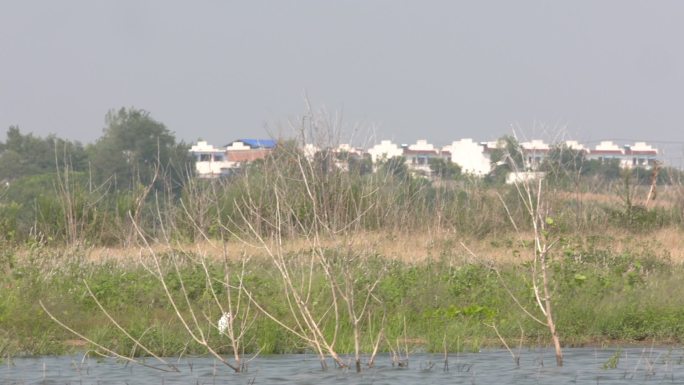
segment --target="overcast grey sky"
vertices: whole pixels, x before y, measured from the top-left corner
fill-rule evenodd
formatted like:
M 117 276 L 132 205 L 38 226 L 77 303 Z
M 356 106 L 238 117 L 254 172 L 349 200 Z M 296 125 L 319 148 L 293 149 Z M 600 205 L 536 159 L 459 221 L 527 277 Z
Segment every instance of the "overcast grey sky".
M 562 127 L 566 137 L 589 141 L 605 138 L 684 142 L 683 118 L 684 68 L 684 1 L 368 1 L 192 1 L 91 0 L 35 1 L 3 1 L 0 6 L 0 136 L 11 124 L 38 135 L 53 134 L 90 143 L 101 135 L 107 110 L 124 106 L 146 109 L 185 142 L 203 138 L 219 145 L 241 137 L 261 137 L 304 111 L 302 96 L 306 90 L 314 105 L 343 110 L 345 122 L 375 128 L 375 137 L 410 143 L 423 138 L 440 145 L 466 136 L 485 141 L 511 132 L 511 126 L 520 127 L 526 137 L 553 136 Z

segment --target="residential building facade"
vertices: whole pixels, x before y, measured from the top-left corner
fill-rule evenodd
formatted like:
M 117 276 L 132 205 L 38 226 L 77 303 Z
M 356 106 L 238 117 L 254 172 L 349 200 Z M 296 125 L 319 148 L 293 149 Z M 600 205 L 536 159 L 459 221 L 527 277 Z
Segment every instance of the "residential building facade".
M 442 149 L 443 153 L 449 154 L 451 162 L 461 167 L 462 172 L 476 176 L 483 176 L 487 174 L 491 171 L 491 163 L 489 154 L 486 150 L 486 145 L 481 143 L 474 142 L 470 137 L 453 142 Z
M 408 168 L 414 173 L 429 176 L 431 176 L 430 159 L 441 158 L 441 151 L 431 144 L 428 143 L 427 140 L 419 140 L 415 143 L 404 148 L 403 155 L 405 157 Z
M 199 141 L 191 147 L 189 151 L 195 159 L 195 169 L 199 178 L 216 178 L 229 175 L 243 165 L 247 163 L 255 160 L 264 158 L 275 149 L 277 142 L 269 139 L 240 139 L 227 144 L 222 149 L 209 144 L 205 141 Z
M 367 151 L 371 158 L 373 164 L 391 159 L 395 157 L 402 157 L 404 152 L 403 148 L 393 143 L 389 140 L 382 140 L 380 143 L 375 145 Z
M 349 157 L 359 160 L 368 157 L 375 167 L 381 162 L 397 157 L 403 157 L 410 171 L 427 177 L 431 177 L 430 160 L 439 158 L 449 160 L 460 167 L 463 173 L 481 177 L 487 175 L 494 166 L 491 160 L 491 154 L 503 145 L 502 141 L 476 142 L 471 137 L 455 141 L 440 149 L 423 138 L 412 145 L 398 145 L 389 140 L 383 140 L 367 150 L 353 147 L 347 143 L 329 150 L 335 154 L 335 164 L 338 169 L 346 169 Z M 212 178 L 230 174 L 234 170 L 249 162 L 264 158 L 275 149 L 277 141 L 269 139 L 238 139 L 220 148 L 210 145 L 205 141 L 200 141 L 191 147 L 190 151 L 195 158 L 197 174 L 201 177 Z M 584 152 L 586 159 L 606 162 L 617 160 L 621 168 L 652 168 L 657 161 L 659 154 L 659 150 L 644 142 L 637 142 L 631 145 L 619 145 L 611 141 L 602 141 L 591 150 L 576 141 L 569 140 L 561 143 L 568 148 Z M 537 178 L 539 166 L 544 163 L 554 145 L 550 145 L 541 140 L 532 140 L 520 143 L 524 165 L 522 173 L 531 172 Z M 315 154 L 323 149 L 307 143 L 301 148 L 304 155 L 310 159 L 314 159 Z
M 229 161 L 226 158 L 226 153 L 224 149 L 214 147 L 213 145 L 209 145 L 206 141 L 199 141 L 194 145 L 189 150 L 195 159 L 195 168 L 198 176 L 204 178 L 213 178 L 228 175 L 231 169 L 235 167 L 235 162 Z

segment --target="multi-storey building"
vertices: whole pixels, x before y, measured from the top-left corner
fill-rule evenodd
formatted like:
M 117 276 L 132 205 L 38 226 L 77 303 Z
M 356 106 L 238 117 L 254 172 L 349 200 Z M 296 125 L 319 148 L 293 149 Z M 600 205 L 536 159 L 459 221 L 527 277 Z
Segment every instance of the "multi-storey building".
M 235 167 L 235 162 L 227 161 L 225 149 L 217 148 L 212 145 L 210 145 L 205 141 L 198 141 L 198 143 L 192 146 L 189 150 L 195 159 L 195 166 L 198 177 L 209 178 L 213 178 L 229 174 L 230 170 Z
M 375 145 L 367 151 L 371 158 L 373 164 L 391 159 L 395 157 L 399 157 L 403 156 L 403 148 L 393 143 L 389 140 L 382 140 L 380 143 Z
M 227 144 L 222 148 L 218 148 L 208 144 L 206 141 L 200 141 L 191 147 L 189 151 L 195 158 L 195 168 L 198 176 L 202 178 L 214 178 L 228 175 L 246 163 L 259 159 L 265 158 L 276 147 L 276 141 L 269 139 L 240 139 Z
M 404 146 L 403 155 L 406 160 L 406 163 L 408 167 L 412 172 L 428 176 L 431 175 L 430 160 L 437 158 L 442 158 L 441 151 L 433 145 L 428 143 L 427 140 L 418 140 L 415 144 Z
M 478 143 L 469 138 L 453 141 L 450 145 L 443 147 L 442 152 L 448 155 L 452 163 L 459 165 L 463 173 L 471 174 L 477 176 L 483 176 L 490 172 L 491 168 L 491 163 L 489 154 L 486 150 L 487 146 L 485 143 Z
M 596 147 L 588 152 L 587 157 L 589 159 L 597 160 L 601 162 L 607 162 L 613 160 L 618 161 L 621 168 L 632 168 L 636 167 L 651 168 L 656 162 L 658 154 L 658 150 L 649 145 L 644 142 L 637 142 L 633 145 L 629 145 L 619 146 L 611 141 L 601 141 Z
M 366 151 L 344 144 L 330 150 L 336 155 L 335 164 L 338 168 L 346 169 L 344 158 L 354 157 L 360 159 L 367 156 L 374 165 L 396 157 L 404 157 L 408 168 L 414 173 L 430 176 L 430 159 L 441 158 L 459 165 L 464 173 L 479 176 L 487 175 L 492 170 L 491 154 L 502 147 L 502 141 L 478 142 L 465 138 L 454 142 L 440 149 L 424 139 L 410 145 L 398 145 L 388 140 L 383 140 Z M 217 148 L 204 141 L 200 141 L 190 149 L 196 160 L 197 173 L 201 177 L 216 177 L 229 174 L 233 170 L 248 162 L 266 157 L 276 147 L 276 141 L 268 139 L 241 139 L 232 142 L 221 148 Z M 649 168 L 654 165 L 659 154 L 657 149 L 643 142 L 637 142 L 632 145 L 621 146 L 609 141 L 602 141 L 592 149 L 588 149 L 577 141 L 566 141 L 562 144 L 568 148 L 584 152 L 587 159 L 605 162 L 615 159 L 622 168 L 642 167 Z M 539 167 L 549 154 L 553 146 L 538 139 L 519 143 L 524 165 L 517 173 L 533 173 L 537 176 Z M 310 160 L 321 149 L 308 143 L 301 148 L 303 152 Z

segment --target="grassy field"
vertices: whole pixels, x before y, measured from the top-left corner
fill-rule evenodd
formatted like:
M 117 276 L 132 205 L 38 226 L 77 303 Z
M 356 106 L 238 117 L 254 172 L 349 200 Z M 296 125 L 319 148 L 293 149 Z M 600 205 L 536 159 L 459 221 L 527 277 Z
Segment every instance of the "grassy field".
M 651 187 L 648 170 L 620 170 L 617 164 L 588 164 L 597 172 L 585 173 L 562 162 L 547 165 L 545 179 L 513 186 L 504 184 L 500 178 L 517 167 L 512 157 L 484 180 L 466 175 L 434 180 L 412 175 L 401 159 L 391 159 L 372 168 L 349 161 L 346 169 L 334 165 L 344 160 L 329 152 L 308 160 L 293 143 L 284 143 L 273 155 L 233 176 L 216 180 L 187 179 L 180 185 L 168 179 L 126 190 L 93 189 L 84 174 L 73 180 L 44 174 L 11 184 L 0 202 L 0 272 L 0 356 L 58 354 L 77 349 L 124 357 L 143 355 L 228 354 L 311 352 L 340 362 L 339 354 L 370 355 L 379 349 L 399 358 L 416 351 L 475 351 L 487 346 L 546 346 L 556 341 L 553 330 L 563 346 L 595 344 L 679 344 L 684 338 L 683 262 L 684 189 L 671 178 L 657 186 L 657 200 L 646 200 Z M 217 321 L 230 311 L 225 330 L 219 331 Z
M 503 346 L 497 332 L 510 345 L 548 345 L 548 330 L 525 314 L 521 306 L 535 313 L 531 279 L 533 266 L 526 244 L 532 241 L 513 234 L 478 239 L 446 233 L 398 234 L 365 233 L 353 238 L 357 270 L 350 271 L 357 277 L 366 277 L 356 283 L 360 291 L 365 283 L 378 279 L 363 325 L 362 351 L 371 352 L 377 331 L 384 330 L 380 350 L 396 350 L 403 345 L 411 351 L 477 350 L 486 346 Z M 86 290 L 86 283 L 111 316 L 154 353 L 167 356 L 204 353 L 203 347 L 192 341 L 169 302 L 161 281 L 148 270 L 153 264 L 149 251 L 131 249 L 105 249 L 61 250 L 38 246 L 3 249 L 0 306 L 0 351 L 3 356 L 53 354 L 96 348 L 53 322 L 41 308 L 39 301 L 56 317 L 85 336 L 124 355 L 142 354 L 141 350 L 116 329 Z M 557 326 L 563 345 L 648 343 L 677 345 L 684 337 L 684 305 L 682 276 L 681 231 L 667 229 L 646 234 L 619 233 L 561 237 L 550 265 Z M 227 243 L 228 260 L 222 259 L 222 245 L 207 243 L 153 249 L 161 262 L 164 281 L 185 315 L 192 306 L 211 345 L 224 354 L 232 350 L 225 338 L 214 327 L 221 314 L 213 298 L 214 292 L 222 303 L 238 294 L 221 284 L 224 278 L 244 271 L 244 285 L 258 304 L 287 324 L 296 323 L 285 304 L 284 283 L 263 250 L 234 240 Z M 282 249 L 292 273 L 311 278 L 311 310 L 319 313 L 323 331 L 330 337 L 337 332 L 335 347 L 341 354 L 353 351 L 353 332 L 348 316 L 342 311 L 337 321 L 325 314 L 332 299 L 324 272 L 320 268 L 306 269 L 310 248 L 301 240 L 287 243 Z M 244 339 L 244 352 L 278 353 L 310 351 L 310 346 L 252 307 Z M 335 257 L 333 240 L 321 247 Z M 185 304 L 183 289 L 190 301 Z M 206 263 L 206 272 L 198 262 Z

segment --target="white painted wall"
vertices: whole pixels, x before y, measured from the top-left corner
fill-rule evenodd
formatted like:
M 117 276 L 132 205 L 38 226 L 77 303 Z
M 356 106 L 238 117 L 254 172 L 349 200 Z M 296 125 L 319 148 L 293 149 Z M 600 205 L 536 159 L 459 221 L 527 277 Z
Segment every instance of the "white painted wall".
M 414 151 L 436 151 L 436 149 L 433 145 L 428 143 L 427 140 L 422 139 L 420 140 L 419 140 L 414 144 L 408 146 L 408 149 Z
M 624 149 L 619 146 L 615 144 L 611 141 L 601 141 L 595 148 L 596 151 L 620 151 L 620 153 L 624 153 Z
M 548 151 L 550 148 L 550 146 L 541 140 L 533 140 L 529 141 L 520 143 L 520 145 L 524 151 Z
M 584 145 L 580 144 L 578 141 L 572 140 L 568 140 L 564 142 L 565 146 L 570 149 L 580 151 L 585 151 L 587 150 Z
M 209 144 L 205 141 L 198 141 L 195 145 L 191 146 L 190 150 L 188 150 L 192 153 L 203 152 L 210 152 L 223 151 L 218 148 L 214 147 L 214 146 Z
M 312 161 L 317 153 L 320 151 L 320 148 L 313 144 L 308 143 L 310 144 L 305 144 L 302 149 L 302 151 L 307 159 L 310 161 Z
M 351 154 L 362 156 L 363 155 L 365 151 L 364 150 L 359 148 L 353 147 L 350 144 L 344 143 L 342 144 L 341 144 L 337 147 L 336 152 L 345 152 Z
M 644 142 L 637 142 L 629 148 L 633 151 L 655 151 L 656 155 L 658 153 L 657 149 L 652 147 L 652 146 L 647 144 Z
M 379 161 L 387 160 L 396 157 L 403 156 L 403 149 L 389 140 L 382 140 L 380 144 L 377 144 L 367 151 L 371 157 L 373 163 L 377 163 Z
M 484 151 L 484 146 L 475 142 L 469 138 L 458 140 L 451 143 L 451 145 L 445 146 L 443 150 L 451 152 L 451 161 L 461 167 L 463 173 L 467 173 L 479 176 L 483 176 L 489 173 L 491 169 L 491 165 L 489 157 Z
M 235 166 L 234 162 L 227 161 L 225 151 L 221 149 L 209 144 L 205 141 L 199 141 L 188 150 L 196 158 L 195 167 L 198 176 L 205 178 L 219 177 Z M 208 156 L 209 160 L 201 160 L 203 155 Z
M 226 147 L 226 151 L 238 151 L 251 150 L 252 148 L 244 143 L 240 141 L 236 141 L 232 143 L 231 144 L 231 145 Z

